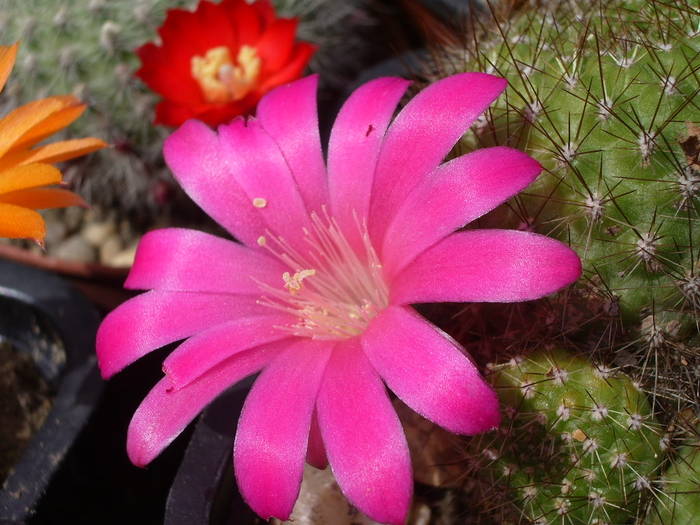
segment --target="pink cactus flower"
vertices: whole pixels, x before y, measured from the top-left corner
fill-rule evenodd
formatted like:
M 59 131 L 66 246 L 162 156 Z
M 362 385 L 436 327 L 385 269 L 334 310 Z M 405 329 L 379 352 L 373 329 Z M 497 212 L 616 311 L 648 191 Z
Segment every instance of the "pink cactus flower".
M 98 332 L 97 351 L 103 376 L 109 377 L 153 349 L 185 339 L 163 362 L 164 376 L 139 406 L 128 429 L 127 452 L 135 465 L 148 465 L 218 394 L 245 377 L 260 371 L 240 416 L 233 454 L 235 473 L 242 496 L 260 517 L 288 518 L 297 498 L 305 460 L 319 468 L 329 463 L 339 485 L 351 503 L 379 523 L 403 524 L 412 498 L 412 474 L 407 442 L 384 385 L 421 415 L 457 434 L 476 434 L 499 425 L 498 398 L 457 343 L 416 313 L 410 304 L 430 302 L 509 302 L 536 299 L 574 282 L 581 273 L 578 256 L 562 243 L 533 233 L 507 230 L 458 230 L 528 186 L 542 170 L 538 163 L 523 153 L 506 147 L 486 148 L 440 164 L 459 138 L 504 89 L 507 81 L 486 74 L 468 73 L 445 78 L 420 92 L 391 120 L 409 82 L 398 78 L 378 78 L 358 88 L 345 103 L 334 123 L 325 162 L 318 132 L 316 105 L 317 77 L 308 77 L 275 89 L 261 100 L 255 118 L 237 119 L 215 131 L 198 121 L 188 121 L 167 139 L 164 157 L 186 193 L 241 243 L 186 229 L 162 229 L 143 236 L 126 287 L 151 290 L 124 303 L 107 317 Z

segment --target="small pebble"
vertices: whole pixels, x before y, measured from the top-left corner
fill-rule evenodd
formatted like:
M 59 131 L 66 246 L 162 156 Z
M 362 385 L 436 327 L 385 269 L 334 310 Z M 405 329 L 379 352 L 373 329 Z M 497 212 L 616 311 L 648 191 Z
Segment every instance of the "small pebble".
M 285 521 L 275 519 L 271 520 L 273 525 L 309 525 L 322 524 L 345 525 L 380 525 L 355 509 L 351 507 L 339 488 L 330 469 L 318 470 L 306 464 L 299 496 L 289 520 Z
M 47 246 L 51 247 L 57 245 L 62 241 L 68 236 L 68 228 L 62 221 L 58 220 L 48 220 L 46 224 L 46 234 L 45 241 Z
M 84 262 L 96 262 L 97 258 L 97 253 L 94 247 L 85 239 L 79 234 L 75 234 L 60 243 L 53 252 L 53 255 L 58 258 L 63 259 Z
M 88 224 L 82 229 L 81 235 L 93 246 L 97 247 L 102 245 L 115 231 L 115 225 L 110 222 L 98 222 Z
M 136 251 L 136 245 L 134 245 L 116 254 L 111 260 L 107 261 L 102 261 L 106 264 L 115 267 L 128 267 L 132 266 L 135 257 Z
M 120 237 L 124 242 L 128 242 L 133 240 L 135 236 L 130 221 L 126 220 L 127 219 L 122 219 L 119 223 L 119 233 Z
M 122 238 L 117 234 L 115 233 L 110 235 L 99 248 L 100 260 L 101 264 L 108 264 L 122 251 L 123 247 Z
M 66 227 L 69 232 L 74 232 L 80 229 L 83 222 L 83 218 L 86 212 L 83 208 L 76 206 L 63 209 L 63 220 L 61 221 Z

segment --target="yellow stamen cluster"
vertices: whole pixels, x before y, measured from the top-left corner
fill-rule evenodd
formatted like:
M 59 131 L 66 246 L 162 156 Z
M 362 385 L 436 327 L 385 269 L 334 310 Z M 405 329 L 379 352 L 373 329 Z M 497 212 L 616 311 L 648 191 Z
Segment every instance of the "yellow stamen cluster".
M 294 325 L 278 327 L 297 336 L 319 339 L 340 340 L 361 334 L 372 319 L 388 305 L 388 288 L 383 278 L 381 264 L 369 238 L 366 227 L 357 223 L 362 239 L 361 254 L 356 253 L 341 231 L 337 223 L 324 211 L 323 219 L 315 213 L 311 213 L 311 230 L 304 229 L 304 240 L 309 250 L 296 249 L 283 239 L 268 234 L 266 238 L 274 242 L 274 249 L 269 242 L 259 243 L 292 270 L 282 274 L 283 288 L 260 283 L 265 295 L 260 299 L 260 303 L 290 314 L 299 319 Z
M 198 83 L 207 101 L 213 103 L 225 103 L 242 99 L 257 87 L 262 66 L 262 62 L 255 48 L 245 45 L 240 48 L 234 64 L 230 50 L 227 46 L 221 46 L 209 49 L 203 57 L 198 55 L 191 58 L 191 74 Z

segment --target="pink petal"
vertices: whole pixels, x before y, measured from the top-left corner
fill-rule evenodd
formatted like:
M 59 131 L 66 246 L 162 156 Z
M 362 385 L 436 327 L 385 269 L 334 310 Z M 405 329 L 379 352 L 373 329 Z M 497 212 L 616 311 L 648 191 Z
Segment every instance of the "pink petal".
M 298 240 L 303 243 L 303 228 L 309 225 L 307 212 L 298 187 L 277 145 L 257 120 L 236 118 L 230 124 L 219 127 L 220 142 L 230 170 L 230 176 L 234 177 L 249 199 L 249 207 L 256 210 L 273 233 L 291 242 Z M 260 231 L 259 235 L 265 235 L 266 231 Z
M 387 77 L 376 79 L 365 84 L 352 93 L 341 109 L 334 123 L 329 142 L 328 159 L 328 172 L 330 199 L 332 214 L 348 237 L 358 236 L 354 214 L 361 221 L 367 218 L 371 191 L 377 159 L 385 132 L 394 113 L 397 104 L 410 83 L 404 79 Z
M 233 355 L 251 348 L 290 337 L 290 334 L 279 329 L 278 326 L 291 324 L 297 320 L 288 316 L 275 313 L 271 315 L 262 316 L 242 317 L 219 325 L 197 334 L 185 341 L 166 358 L 163 363 L 163 369 L 171 383 L 172 387 L 177 390 L 185 386 L 195 380 L 207 371 Z
M 358 338 L 338 343 L 328 363 L 318 395 L 317 406 L 319 422 L 329 461 L 338 484 L 350 502 L 371 518 L 382 523 L 403 524 L 409 511 L 413 487 L 411 463 L 408 447 L 400 422 L 394 410 L 381 380 L 363 353 Z
M 127 451 L 130 459 L 136 466 L 144 466 L 156 457 L 173 441 L 207 404 L 229 387 L 244 378 L 258 371 L 266 365 L 287 346 L 280 342 L 240 353 L 219 364 L 197 380 L 181 390 L 175 391 L 171 389 L 169 380 L 165 378 L 158 382 L 142 402 L 136 411 L 129 426 L 127 438 Z
M 249 249 L 234 242 L 202 232 L 187 229 L 169 228 L 149 232 L 143 236 L 138 246 L 134 263 L 124 286 L 131 289 L 155 289 L 173 291 L 187 291 L 250 294 L 259 295 L 261 291 L 259 283 L 278 285 L 282 284 L 282 274 L 289 269 L 275 259 L 262 252 Z
M 270 308 L 256 304 L 255 297 L 227 295 L 151 291 L 128 300 L 106 316 L 99 328 L 96 339 L 96 351 L 101 372 L 104 378 L 108 378 L 136 360 L 153 350 L 240 316 L 270 313 Z
M 327 456 L 320 431 L 316 412 L 314 412 L 311 425 L 307 450 L 306 462 L 315 467 L 322 470 L 326 468 L 328 464 Z
M 508 84 L 504 79 L 481 73 L 465 73 L 448 77 L 427 87 L 412 99 L 396 118 L 387 132 L 377 164 L 370 213 L 370 232 L 376 244 L 380 245 L 389 222 L 398 208 L 414 186 L 436 167 L 475 120 L 498 96 Z
M 535 233 L 507 230 L 475 230 L 452 234 L 421 254 L 394 279 L 391 292 L 391 303 L 398 304 L 429 302 L 511 302 L 532 300 L 554 292 L 578 279 L 581 272 L 581 263 L 575 252 L 559 241 Z
M 474 365 L 463 353 L 458 344 L 437 328 L 423 319 L 411 309 L 406 307 L 390 306 L 372 321 L 362 338 L 362 346 L 371 363 L 393 392 L 416 412 L 452 432 L 463 434 L 474 434 L 496 427 L 500 417 L 497 396 L 483 379 Z M 333 457 L 329 449 L 329 459 L 333 465 Z
M 284 520 L 289 516 L 296 500 L 301 482 L 313 410 L 319 385 L 330 354 L 330 344 L 326 341 L 315 341 L 307 339 L 294 344 L 267 367 L 257 380 L 245 402 L 240 419 L 234 447 L 234 464 L 236 476 L 242 496 L 253 510 L 264 519 L 275 517 Z
M 542 170 L 539 163 L 527 155 L 517 150 L 505 147 L 493 147 L 478 150 L 442 165 L 418 183 L 398 210 L 387 231 L 382 252 L 382 257 L 386 273 L 390 278 L 414 259 L 419 253 L 447 235 L 491 210 L 530 184 Z
M 215 220 L 224 227 L 235 237 L 249 246 L 257 247 L 257 240 L 266 227 L 262 217 L 232 176 L 217 136 L 207 125 L 195 120 L 189 120 L 165 140 L 163 152 L 166 162 L 176 178 L 187 194 Z
M 319 75 L 311 75 L 288 84 L 277 87 L 260 100 L 257 110 L 257 117 L 262 125 L 277 143 L 298 184 L 308 210 L 320 211 L 322 204 L 328 203 L 328 194 L 326 174 L 319 134 L 316 100 L 316 93 Z

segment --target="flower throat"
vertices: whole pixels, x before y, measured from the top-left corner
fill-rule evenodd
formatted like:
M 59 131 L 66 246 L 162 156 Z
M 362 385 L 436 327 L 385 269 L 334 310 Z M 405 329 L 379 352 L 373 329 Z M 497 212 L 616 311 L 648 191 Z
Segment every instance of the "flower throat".
M 266 237 L 260 237 L 259 243 L 291 269 L 281 276 L 284 285 L 279 288 L 260 283 L 261 288 L 265 294 L 258 302 L 297 317 L 295 325 L 278 327 L 298 336 L 316 339 L 339 340 L 356 336 L 362 333 L 372 319 L 388 305 L 388 289 L 382 274 L 382 266 L 372 244 L 366 227 L 356 219 L 356 225 L 360 233 L 361 243 L 359 255 L 343 234 L 337 223 L 324 209 L 322 218 L 314 212 L 310 213 L 311 229 L 303 228 L 304 241 L 309 247 L 303 254 L 281 238 L 270 236 L 273 247 Z

